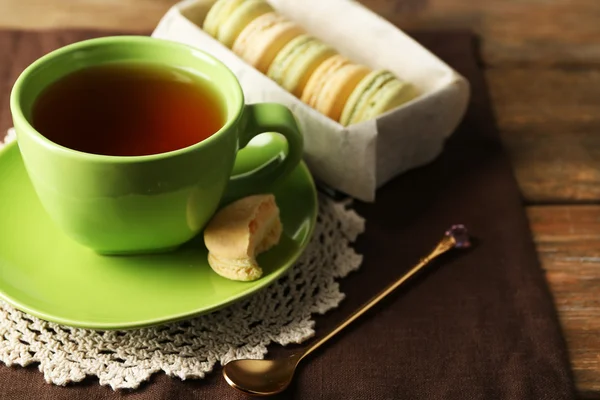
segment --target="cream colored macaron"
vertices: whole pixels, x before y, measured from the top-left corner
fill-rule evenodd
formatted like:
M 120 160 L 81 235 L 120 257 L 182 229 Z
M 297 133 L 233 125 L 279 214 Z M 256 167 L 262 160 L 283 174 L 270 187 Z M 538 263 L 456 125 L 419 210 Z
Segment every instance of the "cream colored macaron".
M 217 0 L 209 10 L 204 20 L 202 28 L 208 34 L 216 38 L 220 26 L 224 21 L 235 9 L 247 0 Z
M 226 206 L 215 214 L 204 231 L 204 242 L 209 251 L 208 260 L 209 264 L 214 271 L 223 277 L 234 280 L 247 281 L 258 279 L 262 276 L 262 270 L 256 260 L 256 256 L 274 246 L 279 242 L 282 232 L 282 227 L 279 217 L 279 209 L 272 194 L 245 197 Z
M 220 0 L 230 2 L 221 8 L 219 13 L 214 18 L 217 22 L 214 36 L 222 43 L 231 49 L 234 42 L 245 27 L 256 18 L 264 14 L 275 11 L 265 0 L 230 0 Z M 208 15 L 205 22 L 210 20 L 211 15 Z
M 328 58 L 336 54 L 335 50 L 314 37 L 305 34 L 297 37 L 288 43 L 279 53 L 272 63 L 267 73 L 268 76 L 284 88 L 296 96 L 300 98 L 309 79 L 318 66 Z
M 317 68 L 309 79 L 300 99 L 311 107 L 315 107 L 321 90 L 330 77 L 342 67 L 351 63 L 352 62 L 342 55 L 336 54 L 327 59 L 319 66 Z
M 305 88 L 301 100 L 335 121 L 339 121 L 344 107 L 348 99 L 352 92 L 358 84 L 371 70 L 364 66 L 354 64 L 344 57 L 340 55 L 334 55 L 322 63 L 314 72 L 310 78 Z
M 263 73 L 267 72 L 272 62 L 276 57 L 282 48 L 295 38 L 305 33 L 299 26 L 277 13 L 273 12 L 264 14 L 255 19 L 243 29 L 233 44 L 232 50 L 239 56 L 251 65 Z

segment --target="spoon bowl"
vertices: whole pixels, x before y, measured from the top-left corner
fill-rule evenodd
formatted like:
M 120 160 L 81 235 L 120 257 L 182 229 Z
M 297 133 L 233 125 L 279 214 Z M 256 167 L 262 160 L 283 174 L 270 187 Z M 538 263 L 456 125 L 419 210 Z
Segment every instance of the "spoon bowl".
M 267 396 L 279 393 L 285 390 L 292 381 L 297 365 L 301 360 L 350 324 L 395 290 L 434 259 L 443 254 L 453 249 L 469 249 L 472 245 L 469 233 L 463 225 L 453 225 L 445 234 L 441 240 L 433 250 L 410 270 L 397 280 L 365 304 L 329 333 L 303 351 L 284 358 L 269 360 L 261 360 L 247 359 L 231 361 L 224 366 L 223 373 L 225 379 L 229 385 L 247 394 L 258 396 Z
M 300 359 L 299 355 L 294 355 L 285 358 L 270 360 L 251 359 L 235 360 L 226 364 L 223 370 L 223 376 L 230 386 L 248 394 L 258 396 L 264 396 L 273 395 L 281 392 L 287 388 L 291 382 L 297 365 Z

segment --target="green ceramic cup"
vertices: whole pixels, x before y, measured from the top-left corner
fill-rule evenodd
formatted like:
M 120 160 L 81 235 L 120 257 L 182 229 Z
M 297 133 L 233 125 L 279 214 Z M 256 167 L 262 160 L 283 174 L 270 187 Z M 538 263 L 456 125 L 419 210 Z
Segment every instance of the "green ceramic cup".
M 199 233 L 225 198 L 229 199 L 266 191 L 293 170 L 302 159 L 303 141 L 294 117 L 287 108 L 279 104 L 245 104 L 242 90 L 234 74 L 222 63 L 200 50 L 173 42 L 146 37 L 124 36 L 88 40 L 64 47 L 46 55 L 29 66 L 20 76 L 13 87 L 10 104 L 19 147 L 28 173 L 37 194 L 48 214 L 63 231 L 79 243 L 102 254 L 129 254 L 167 251 L 176 248 Z M 104 156 L 80 152 L 63 147 L 47 139 L 33 128 L 30 122 L 33 105 L 40 92 L 58 79 L 79 69 L 104 63 L 128 61 L 154 63 L 188 70 L 209 81 L 220 95 L 227 117 L 225 125 L 212 136 L 194 145 L 171 152 L 137 157 Z M 231 176 L 237 152 L 253 138 L 264 132 L 278 132 L 287 139 L 288 149 L 284 156 L 273 158 L 257 171 L 240 176 Z M 252 151 L 255 157 L 262 157 L 261 152 Z M 81 134 L 85 134 L 85 126 L 81 126 Z

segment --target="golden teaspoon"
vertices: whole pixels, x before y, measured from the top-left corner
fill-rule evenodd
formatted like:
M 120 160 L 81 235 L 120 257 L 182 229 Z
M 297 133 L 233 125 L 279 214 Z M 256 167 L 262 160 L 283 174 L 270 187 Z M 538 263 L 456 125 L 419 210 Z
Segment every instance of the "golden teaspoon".
M 365 304 L 328 334 L 301 352 L 293 354 L 289 357 L 270 360 L 257 360 L 251 359 L 235 360 L 226 364 L 223 369 L 223 376 L 229 385 L 247 394 L 258 396 L 265 396 L 277 394 L 286 389 L 292 381 L 296 368 L 301 360 L 337 334 L 391 293 L 434 259 L 454 248 L 463 249 L 471 247 L 471 243 L 467 229 L 462 225 L 453 225 L 445 234 L 434 250 L 423 259 L 409 271 Z

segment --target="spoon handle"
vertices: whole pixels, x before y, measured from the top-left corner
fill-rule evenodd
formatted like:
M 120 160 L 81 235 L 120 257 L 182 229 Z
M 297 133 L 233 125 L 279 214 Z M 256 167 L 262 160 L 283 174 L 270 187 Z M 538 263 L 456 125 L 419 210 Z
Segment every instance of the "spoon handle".
M 446 234 L 432 251 L 410 270 L 396 281 L 394 282 L 366 303 L 328 334 L 310 346 L 299 358 L 302 359 L 333 337 L 369 310 L 386 297 L 432 261 L 434 259 L 444 253 L 456 247 L 459 248 L 468 247 L 468 245 L 463 245 L 457 241 L 457 237 L 451 232 L 454 227 L 446 233 Z M 465 229 L 461 225 L 460 229 Z

